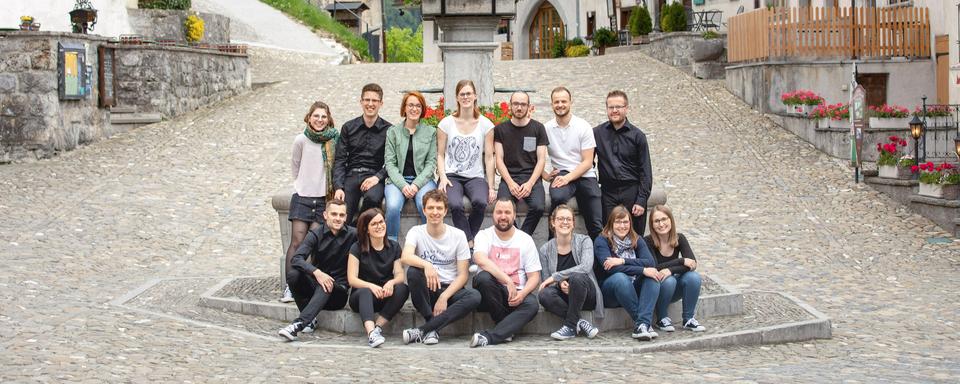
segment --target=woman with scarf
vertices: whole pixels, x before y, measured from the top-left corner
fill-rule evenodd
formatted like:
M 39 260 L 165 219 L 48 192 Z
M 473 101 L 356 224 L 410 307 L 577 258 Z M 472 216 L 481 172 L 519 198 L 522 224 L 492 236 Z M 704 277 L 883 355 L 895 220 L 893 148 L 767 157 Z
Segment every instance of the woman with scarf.
M 595 242 L 595 255 L 597 262 L 595 269 L 603 295 L 604 306 L 608 308 L 623 307 L 634 321 L 633 338 L 644 341 L 650 341 L 659 335 L 651 329 L 653 313 L 659 294 L 661 276 L 655 267 L 655 262 L 647 247 L 632 226 L 631 213 L 622 206 L 616 206 L 611 212 L 605 226 Z
M 327 104 L 318 101 L 312 104 L 303 120 L 307 125 L 301 134 L 294 138 L 292 153 L 292 175 L 294 179 L 294 193 L 291 198 L 288 219 L 291 223 L 291 239 L 286 254 L 285 270 L 289 273 L 291 266 L 291 259 L 305 236 L 308 230 L 315 228 L 324 220 L 322 214 L 325 208 L 326 197 L 332 193 L 331 172 L 333 167 L 334 149 L 339 136 Z M 285 302 L 292 302 L 293 298 L 288 286 L 280 301 Z

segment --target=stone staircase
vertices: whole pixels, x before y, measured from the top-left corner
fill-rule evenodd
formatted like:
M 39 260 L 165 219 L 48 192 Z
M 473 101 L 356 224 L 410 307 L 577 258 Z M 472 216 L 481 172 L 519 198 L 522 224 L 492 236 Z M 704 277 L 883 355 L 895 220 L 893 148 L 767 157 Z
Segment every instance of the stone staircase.
M 163 116 L 159 113 L 140 113 L 136 106 L 114 106 L 109 108 L 110 124 L 114 126 L 117 131 L 123 131 L 133 127 L 160 122 Z

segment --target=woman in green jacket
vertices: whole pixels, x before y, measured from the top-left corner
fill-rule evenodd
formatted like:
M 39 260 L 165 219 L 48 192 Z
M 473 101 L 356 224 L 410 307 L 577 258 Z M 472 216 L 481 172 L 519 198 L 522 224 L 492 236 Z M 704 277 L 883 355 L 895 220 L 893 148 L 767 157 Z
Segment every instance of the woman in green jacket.
M 403 124 L 391 126 L 388 130 L 385 148 L 385 167 L 388 175 L 385 188 L 387 237 L 396 241 L 400 230 L 400 213 L 407 199 L 415 199 L 417 210 L 421 218 L 421 223 L 426 222 L 422 210 L 422 198 L 425 193 L 437 187 L 434 179 L 437 161 L 437 149 L 436 128 L 420 122 L 426 110 L 426 102 L 421 93 L 413 91 L 405 93 L 402 99 L 401 115 L 404 119 Z

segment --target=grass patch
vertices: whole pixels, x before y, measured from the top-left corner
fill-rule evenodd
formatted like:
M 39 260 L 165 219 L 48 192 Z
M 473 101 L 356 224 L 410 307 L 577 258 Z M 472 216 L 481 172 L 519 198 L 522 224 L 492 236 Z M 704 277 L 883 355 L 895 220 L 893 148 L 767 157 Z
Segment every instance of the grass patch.
M 319 9 L 304 0 L 259 0 L 262 2 L 271 6 L 304 23 L 308 26 L 312 28 L 324 30 L 333 34 L 335 40 L 357 54 L 365 61 L 372 61 L 372 57 L 369 54 L 367 42 L 362 38 L 351 32 L 348 28 L 332 19 L 326 12 Z

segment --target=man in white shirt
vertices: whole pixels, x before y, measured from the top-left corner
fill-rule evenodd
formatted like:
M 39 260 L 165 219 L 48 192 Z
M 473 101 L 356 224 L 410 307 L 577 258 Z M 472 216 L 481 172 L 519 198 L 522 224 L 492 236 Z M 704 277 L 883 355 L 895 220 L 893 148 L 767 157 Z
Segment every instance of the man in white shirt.
M 405 236 L 405 245 L 401 255 L 401 262 L 409 267 L 407 273 L 407 282 L 413 305 L 427 322 L 419 327 L 403 330 L 403 343 L 420 342 L 427 345 L 439 343 L 438 331 L 447 325 L 466 316 L 477 308 L 481 300 L 480 294 L 475 290 L 465 286 L 468 279 L 468 271 L 470 255 L 465 232 L 442 222 L 448 210 L 447 196 L 438 190 L 433 190 L 423 195 L 423 211 L 428 223 L 411 228 Z
M 481 331 L 473 335 L 470 346 L 475 347 L 498 344 L 512 339 L 513 335 L 536 316 L 540 308 L 536 295 L 532 295 L 539 283 L 541 266 L 538 251 L 531 237 L 514 227 L 515 213 L 515 204 L 511 198 L 506 196 L 496 199 L 493 210 L 493 226 L 480 231 L 475 239 L 474 261 L 483 270 L 474 277 L 474 287 L 480 292 L 481 298 L 480 310 L 489 312 L 496 325 L 493 329 Z
M 561 86 L 553 89 L 551 93 L 551 102 L 555 117 L 544 125 L 549 139 L 548 152 L 552 168 L 551 172 L 543 172 L 542 178 L 550 184 L 551 208 L 566 203 L 571 197 L 576 197 L 578 211 L 583 218 L 588 234 L 592 240 L 599 236 L 602 226 L 601 192 L 593 162 L 596 145 L 592 127 L 583 119 L 572 114 L 572 97 L 568 89 Z

